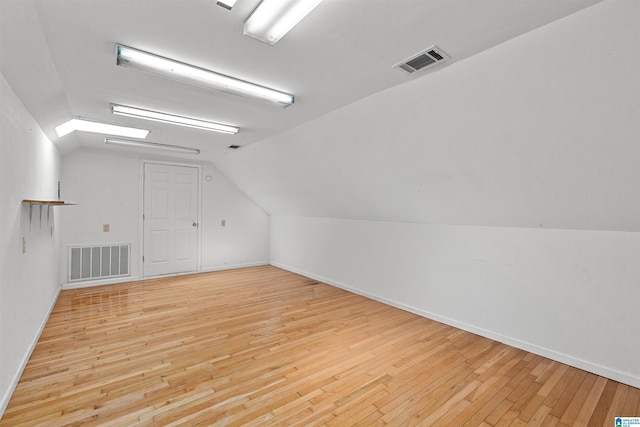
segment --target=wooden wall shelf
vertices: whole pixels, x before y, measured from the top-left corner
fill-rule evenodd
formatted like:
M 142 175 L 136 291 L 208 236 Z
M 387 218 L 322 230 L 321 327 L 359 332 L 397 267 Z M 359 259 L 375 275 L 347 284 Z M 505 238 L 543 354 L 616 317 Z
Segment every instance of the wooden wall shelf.
M 76 203 L 68 202 L 57 200 L 45 200 L 27 199 L 23 199 L 22 203 L 29 205 L 29 232 L 32 228 L 32 221 L 33 205 L 40 206 L 40 230 L 42 227 L 42 221 L 43 207 L 46 206 L 47 208 L 47 225 L 50 226 L 50 208 L 53 206 L 63 206 L 76 205 Z
M 21 202 L 26 203 L 32 205 L 36 204 L 37 205 L 58 206 L 73 205 L 77 204 L 75 203 L 62 201 L 56 200 L 58 201 L 41 200 L 25 199 Z

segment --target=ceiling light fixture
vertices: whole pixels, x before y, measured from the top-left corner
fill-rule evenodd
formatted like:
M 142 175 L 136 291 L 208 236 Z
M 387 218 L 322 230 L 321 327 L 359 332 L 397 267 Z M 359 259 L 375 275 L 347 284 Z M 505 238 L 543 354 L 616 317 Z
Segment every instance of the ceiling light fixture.
M 226 9 L 231 10 L 235 4 L 237 0 L 218 0 L 217 3 L 218 5 L 223 7 Z
M 169 151 L 180 152 L 192 154 L 200 154 L 200 150 L 195 148 L 186 147 L 164 144 L 155 143 L 143 141 L 138 141 L 119 139 L 105 138 L 105 143 L 108 144 L 128 146 L 139 147 L 150 149 L 157 149 Z
M 319 4 L 323 0 L 262 0 L 245 22 L 244 27 L 244 34 L 271 45 L 275 44 Z
M 208 70 L 122 45 L 117 44 L 117 65 L 162 76 L 168 78 L 203 87 L 212 88 L 229 93 L 263 99 L 283 105 L 288 106 L 294 103 L 294 96 L 289 94 Z
M 228 134 L 235 134 L 239 131 L 238 127 L 212 122 L 186 117 L 159 112 L 120 105 L 112 104 L 111 109 L 113 114 L 138 118 L 187 127 L 212 131 Z
M 58 136 L 62 137 L 74 131 L 81 131 L 127 137 L 138 138 L 143 139 L 147 137 L 149 130 L 114 125 L 97 122 L 74 118 L 56 127 L 55 129 Z

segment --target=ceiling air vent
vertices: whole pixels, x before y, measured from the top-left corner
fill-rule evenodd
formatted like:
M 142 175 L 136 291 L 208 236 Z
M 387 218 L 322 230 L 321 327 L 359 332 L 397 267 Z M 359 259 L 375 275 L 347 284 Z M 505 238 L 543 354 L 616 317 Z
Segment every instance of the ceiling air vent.
M 436 46 L 432 46 L 424 50 L 395 65 L 394 67 L 411 74 L 411 73 L 428 68 L 440 63 L 446 62 L 451 57 Z

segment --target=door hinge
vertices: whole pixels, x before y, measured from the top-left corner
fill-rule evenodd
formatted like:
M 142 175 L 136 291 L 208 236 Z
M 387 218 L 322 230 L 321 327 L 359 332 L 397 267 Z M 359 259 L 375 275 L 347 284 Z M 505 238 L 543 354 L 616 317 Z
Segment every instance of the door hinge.
M 144 254 L 142 257 L 142 261 L 144 264 L 145 259 Z

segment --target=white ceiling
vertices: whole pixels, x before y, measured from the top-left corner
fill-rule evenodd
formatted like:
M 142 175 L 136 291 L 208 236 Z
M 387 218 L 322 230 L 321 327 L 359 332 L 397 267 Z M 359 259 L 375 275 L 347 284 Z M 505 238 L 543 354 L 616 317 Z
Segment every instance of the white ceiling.
M 245 146 L 263 140 L 375 93 L 415 78 L 428 78 L 429 73 L 410 76 L 392 68 L 394 64 L 435 43 L 452 57 L 449 66 L 515 37 L 592 5 L 601 0 L 326 0 L 273 47 L 243 35 L 243 22 L 260 0 L 239 0 L 231 12 L 217 5 L 213 0 L 0 0 L 0 70 L 47 135 L 64 153 L 82 146 L 104 148 L 103 136 L 79 133 L 57 138 L 54 128 L 72 116 L 151 129 L 148 141 L 201 148 L 200 159 L 213 161 L 231 152 L 227 147 L 232 144 Z M 264 102 L 196 87 L 116 66 L 115 43 L 123 44 L 294 94 L 297 103 L 286 109 Z M 109 109 L 111 102 L 231 124 L 242 128 L 237 135 L 219 134 L 112 115 Z M 113 150 L 129 150 L 108 146 Z

